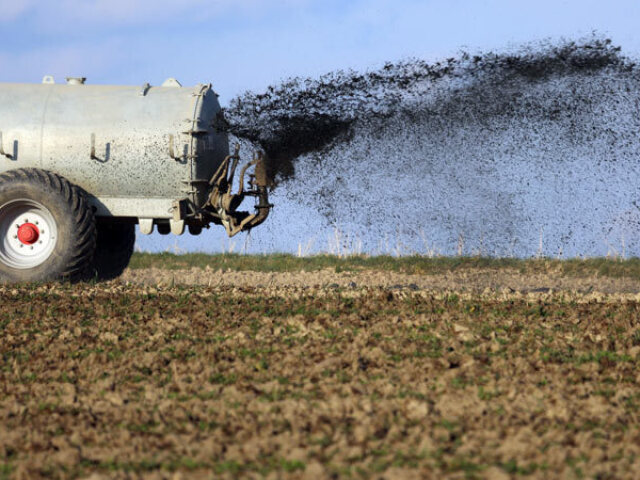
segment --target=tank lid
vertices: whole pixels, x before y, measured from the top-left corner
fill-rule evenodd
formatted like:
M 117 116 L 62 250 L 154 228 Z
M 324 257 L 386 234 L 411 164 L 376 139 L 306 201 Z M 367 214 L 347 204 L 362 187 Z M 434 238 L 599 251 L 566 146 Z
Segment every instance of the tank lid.
M 180 82 L 174 78 L 172 77 L 170 77 L 163 82 L 161 86 L 164 87 L 180 87 L 182 86 Z
M 81 85 L 85 84 L 86 78 L 87 77 L 66 77 L 67 84 L 70 85 Z

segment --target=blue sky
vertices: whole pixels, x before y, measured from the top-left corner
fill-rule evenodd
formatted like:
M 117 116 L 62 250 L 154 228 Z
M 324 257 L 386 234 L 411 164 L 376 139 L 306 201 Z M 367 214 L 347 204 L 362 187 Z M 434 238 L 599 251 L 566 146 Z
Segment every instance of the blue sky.
M 185 85 L 212 81 L 223 102 L 248 89 L 259 89 L 292 75 L 316 75 L 338 68 L 374 68 L 385 61 L 411 57 L 436 59 L 456 54 L 462 48 L 472 51 L 491 49 L 503 50 L 522 43 L 547 38 L 587 36 L 593 31 L 610 36 L 631 56 L 640 51 L 640 2 L 627 0 L 540 0 L 536 1 L 486 0 L 156 0 L 0 0 L 0 81 L 38 82 L 44 74 L 52 74 L 61 82 L 65 76 L 87 76 L 90 83 L 113 84 L 160 84 L 166 77 L 175 76 Z
M 316 76 L 335 69 L 366 69 L 379 67 L 385 62 L 411 57 L 433 60 L 454 56 L 462 49 L 472 52 L 517 48 L 522 43 L 588 36 L 593 32 L 612 38 L 628 55 L 640 57 L 640 0 L 236 0 L 0 0 L 0 82 L 40 82 L 44 74 L 51 74 L 61 83 L 66 76 L 86 76 L 91 84 L 160 84 L 168 77 L 176 77 L 185 85 L 212 82 L 223 104 L 246 90 L 260 90 L 289 76 Z M 163 250 L 175 244 L 186 250 L 228 248 L 222 229 L 211 229 L 204 237 L 139 236 L 138 248 Z M 289 214 L 299 217 L 314 213 L 297 211 L 295 205 L 279 205 L 266 226 L 254 234 L 277 250 L 282 249 L 280 226 L 290 225 Z M 281 192 L 280 201 L 287 197 Z

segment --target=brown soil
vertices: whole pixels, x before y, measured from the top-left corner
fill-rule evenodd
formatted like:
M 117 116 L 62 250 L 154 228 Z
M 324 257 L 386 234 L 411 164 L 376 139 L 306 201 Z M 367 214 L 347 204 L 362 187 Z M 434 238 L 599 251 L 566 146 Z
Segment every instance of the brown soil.
M 609 279 L 602 284 L 623 293 L 531 292 L 532 288 L 587 290 L 601 280 L 536 278 L 466 273 L 465 293 L 454 276 L 412 277 L 389 273 L 245 274 L 207 272 L 193 272 L 129 271 L 125 281 L 165 282 L 165 286 L 114 282 L 96 285 L 0 287 L 0 478 L 390 478 L 640 478 L 640 374 L 640 297 L 635 283 Z M 192 277 L 205 286 L 180 286 Z M 494 284 L 502 289 L 477 293 Z
M 552 272 L 535 274 L 521 273 L 516 269 L 466 269 L 445 274 L 417 275 L 404 274 L 391 271 L 378 271 L 336 272 L 330 269 L 313 272 L 264 272 L 242 271 L 219 271 L 206 267 L 176 270 L 169 270 L 154 268 L 127 270 L 122 277 L 121 281 L 139 284 L 225 286 L 260 288 L 269 287 L 313 287 L 317 288 L 336 287 L 407 288 L 423 290 L 445 290 L 469 292 L 482 292 L 489 290 L 520 292 L 559 290 L 566 291 L 616 293 L 640 293 L 640 283 L 639 278 L 618 278 L 594 275 L 577 277 Z

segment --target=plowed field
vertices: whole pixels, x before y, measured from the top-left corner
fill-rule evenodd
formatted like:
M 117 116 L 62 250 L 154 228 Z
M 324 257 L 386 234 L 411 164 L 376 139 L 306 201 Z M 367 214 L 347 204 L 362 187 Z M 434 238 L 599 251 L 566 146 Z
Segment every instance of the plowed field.
M 603 279 L 607 294 L 582 279 L 549 278 L 539 282 L 481 284 L 481 275 L 456 290 L 432 277 L 384 280 L 390 273 L 379 272 L 381 281 L 370 281 L 372 273 L 353 273 L 348 282 L 308 273 L 308 281 L 282 281 L 282 274 L 272 273 L 272 281 L 215 282 L 200 274 L 202 285 L 181 286 L 179 281 L 157 281 L 149 270 L 129 271 L 124 278 L 142 283 L 116 282 L 101 284 L 0 287 L 0 478 L 492 478 L 640 478 L 640 298 L 637 280 Z M 214 280 L 225 273 L 209 272 Z

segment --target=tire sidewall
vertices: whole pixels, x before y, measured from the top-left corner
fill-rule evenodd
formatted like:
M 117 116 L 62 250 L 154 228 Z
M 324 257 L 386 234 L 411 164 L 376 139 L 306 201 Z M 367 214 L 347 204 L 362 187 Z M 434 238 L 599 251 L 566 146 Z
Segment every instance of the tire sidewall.
M 73 240 L 77 234 L 72 208 L 63 196 L 61 192 L 53 189 L 41 182 L 16 179 L 9 182 L 0 182 L 0 207 L 17 199 L 28 199 L 39 203 L 50 212 L 56 224 L 57 234 L 55 247 L 48 258 L 41 264 L 35 267 L 27 269 L 18 269 L 11 267 L 0 261 L 0 279 L 7 281 L 46 281 L 59 279 L 60 272 L 64 271 L 69 260 L 73 255 L 74 244 Z

